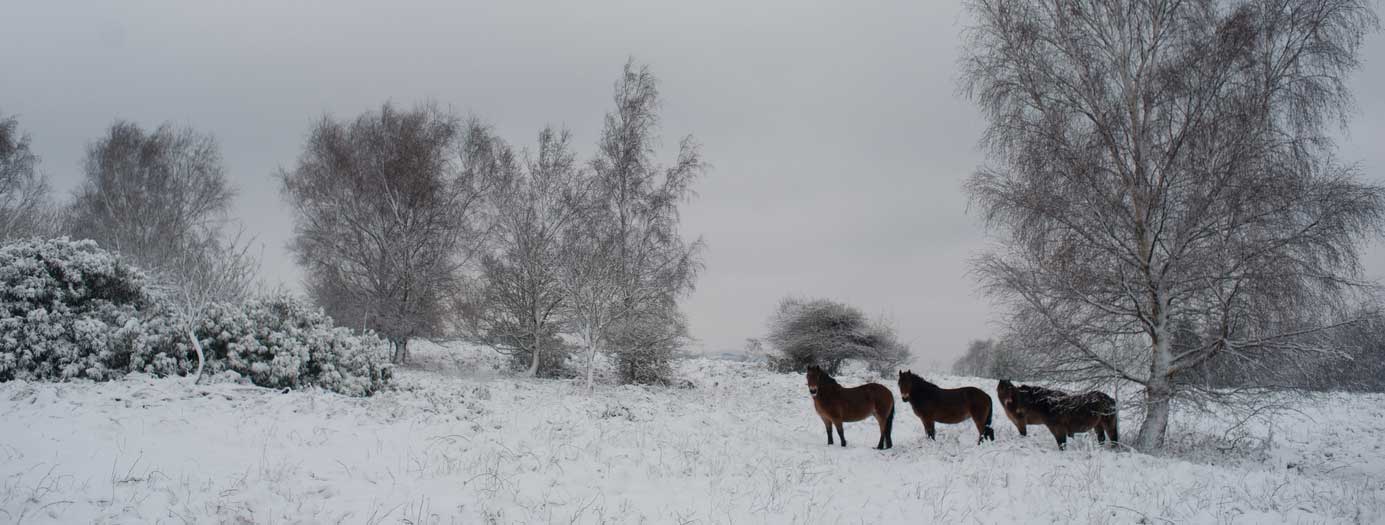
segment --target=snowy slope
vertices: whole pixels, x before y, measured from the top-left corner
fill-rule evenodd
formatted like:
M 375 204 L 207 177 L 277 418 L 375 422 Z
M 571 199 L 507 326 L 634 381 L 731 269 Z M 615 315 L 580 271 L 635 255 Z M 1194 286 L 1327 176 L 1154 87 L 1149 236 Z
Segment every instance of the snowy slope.
M 682 362 L 678 371 L 696 386 L 688 389 L 603 386 L 587 397 L 575 382 L 519 379 L 499 373 L 495 358 L 475 350 L 450 351 L 422 344 L 416 355 L 433 371 L 397 370 L 399 389 L 361 400 L 318 391 L 281 393 L 234 384 L 188 387 L 186 381 L 133 377 L 107 384 L 3 383 L 0 392 L 0 522 L 185 523 L 597 523 L 821 523 L 986 522 L 1163 523 L 1384 522 L 1385 507 L 1385 396 L 1335 394 L 1308 400 L 1277 420 L 1271 440 L 1266 426 L 1251 424 L 1222 438 L 1227 424 L 1196 414 L 1177 414 L 1171 426 L 1172 452 L 1163 457 L 1098 450 L 1087 437 L 1062 453 L 1042 427 L 1022 439 L 999 411 L 996 415 L 997 443 L 978 446 L 971 425 L 943 425 L 937 442 L 924 441 L 920 421 L 905 409 L 897 414 L 894 450 L 872 451 L 877 435 L 873 421 L 847 425 L 848 448 L 829 447 L 800 376 L 771 374 L 751 364 L 698 358 Z M 992 392 L 988 381 L 934 376 L 944 386 L 974 384 Z M 1131 436 L 1137 426 L 1126 418 L 1121 429 Z

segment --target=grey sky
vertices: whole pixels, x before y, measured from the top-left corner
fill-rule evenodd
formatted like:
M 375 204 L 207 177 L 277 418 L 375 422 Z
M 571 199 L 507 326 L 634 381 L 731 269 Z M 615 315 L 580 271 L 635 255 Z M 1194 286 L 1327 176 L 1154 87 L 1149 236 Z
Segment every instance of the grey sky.
M 962 180 L 983 158 L 976 145 L 984 123 L 972 104 L 956 94 L 956 59 L 965 18 L 958 2 L 591 2 L 541 5 L 537 2 L 98 2 L 23 2 L 4 8 L 0 31 L 0 112 L 19 117 L 55 187 L 65 195 L 77 183 L 84 147 L 118 117 L 152 127 L 166 120 L 216 135 L 239 195 L 236 213 L 264 245 L 265 280 L 297 286 L 298 272 L 284 248 L 292 226 L 271 174 L 295 161 L 310 123 L 325 112 L 347 118 L 391 100 L 404 106 L 427 99 L 488 120 L 512 143 L 529 146 L 545 123 L 570 127 L 584 156 L 590 156 L 617 74 L 628 55 L 650 64 L 663 83 L 665 143 L 672 149 L 680 135 L 695 134 L 713 168 L 685 212 L 685 229 L 709 242 L 706 271 L 685 307 L 705 350 L 739 349 L 745 337 L 759 336 L 776 301 L 788 294 L 837 298 L 893 319 L 923 364 L 944 364 L 960 353 L 967 340 L 990 334 L 991 309 L 967 276 L 967 260 L 987 242 L 961 191 Z M 1359 161 L 1368 177 L 1380 181 L 1385 168 L 1385 42 L 1378 33 L 1366 44 L 1364 68 L 1354 80 L 1360 110 L 1341 146 L 1343 159 Z M 1377 278 L 1385 276 L 1385 252 L 1372 247 L 1367 268 Z

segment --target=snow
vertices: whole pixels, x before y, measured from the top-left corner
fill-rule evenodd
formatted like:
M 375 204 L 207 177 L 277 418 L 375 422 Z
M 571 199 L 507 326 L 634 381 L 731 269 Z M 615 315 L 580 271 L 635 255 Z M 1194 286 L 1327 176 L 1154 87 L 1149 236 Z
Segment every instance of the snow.
M 1061 453 L 1045 429 L 1035 428 L 1023 439 L 997 409 L 997 442 L 977 446 L 972 425 L 940 425 L 938 442 L 925 441 L 919 420 L 907 409 L 897 412 L 893 450 L 873 451 L 878 432 L 871 421 L 847 424 L 848 448 L 828 446 L 801 375 L 773 374 L 754 364 L 705 359 L 680 360 L 677 371 L 693 388 L 602 386 L 588 396 L 578 381 L 523 379 L 501 372 L 502 357 L 477 349 L 416 344 L 416 366 L 395 371 L 396 389 L 357 399 L 319 390 L 283 392 L 230 383 L 191 387 L 184 378 L 157 379 L 139 373 L 108 383 L 0 382 L 0 522 L 196 523 L 494 523 L 605 522 L 700 523 L 976 522 L 1179 523 L 1385 522 L 1385 395 L 1342 394 L 1316 396 L 1275 417 L 1272 427 L 1255 421 L 1226 434 L 1231 421 L 1176 410 L 1170 425 L 1170 452 L 1159 456 L 1099 449 L 1088 435 Z M 991 381 L 926 374 L 944 387 L 971 384 L 993 392 Z M 1123 413 L 1122 434 L 1131 438 L 1138 425 Z M 848 386 L 865 380 L 859 373 L 838 378 Z

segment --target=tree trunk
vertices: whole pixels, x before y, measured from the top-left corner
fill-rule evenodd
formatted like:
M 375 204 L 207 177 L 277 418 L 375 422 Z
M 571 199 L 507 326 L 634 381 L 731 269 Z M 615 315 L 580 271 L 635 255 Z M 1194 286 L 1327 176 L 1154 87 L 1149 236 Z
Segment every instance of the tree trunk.
M 194 349 L 198 359 L 197 369 L 194 375 L 194 380 L 193 384 L 199 384 L 204 370 L 205 356 L 204 352 L 199 340 L 196 337 L 193 329 L 190 327 L 185 331 Z
M 408 358 L 408 339 L 406 338 L 391 339 L 394 347 L 394 354 L 392 360 L 394 364 L 402 365 L 407 364 Z
M 1156 385 L 1154 381 L 1146 387 L 1145 412 L 1145 419 L 1140 428 L 1137 439 L 1136 445 L 1138 449 L 1147 452 L 1151 452 L 1163 447 L 1170 411 L 1170 396 L 1167 381 L 1162 381 L 1164 385 Z
M 532 350 L 531 363 L 527 372 L 528 377 L 537 377 L 537 373 L 539 366 L 541 348 L 538 342 L 537 330 L 535 336 L 535 343 Z
M 597 352 L 597 346 L 590 334 L 589 333 L 588 340 L 589 344 L 586 388 L 589 394 L 593 391 L 594 383 L 594 375 L 595 359 Z
M 1161 337 L 1164 327 L 1159 325 L 1156 329 L 1156 336 L 1150 368 L 1150 377 L 1145 389 L 1145 419 L 1138 433 L 1136 447 L 1148 453 L 1163 447 L 1168 423 L 1172 391 L 1169 376 L 1169 371 L 1171 364 L 1171 351 L 1168 337 Z
M 532 356 L 531 364 L 527 373 L 528 377 L 536 377 L 539 366 L 541 347 L 541 334 L 537 317 L 537 312 L 535 312 L 534 320 L 531 331 L 533 339 Z

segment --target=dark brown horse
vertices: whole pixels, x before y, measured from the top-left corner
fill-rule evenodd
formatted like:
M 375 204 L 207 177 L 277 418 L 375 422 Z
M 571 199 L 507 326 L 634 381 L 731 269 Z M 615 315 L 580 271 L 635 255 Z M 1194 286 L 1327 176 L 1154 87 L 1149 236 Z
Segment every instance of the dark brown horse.
M 1001 380 L 997 387 L 997 397 L 1007 416 L 1016 427 L 1021 436 L 1027 436 L 1027 425 L 1043 425 L 1043 421 L 1037 412 L 1028 412 L 1022 417 L 1017 414 L 1014 400 L 1017 391 L 1022 391 L 1030 398 L 1041 396 L 1052 396 L 1063 397 L 1069 395 L 1065 392 L 1030 385 L 1016 386 L 1008 380 Z
M 847 445 L 843 430 L 843 422 L 861 421 L 873 415 L 880 428 L 880 438 L 876 448 L 884 450 L 892 447 L 891 435 L 894 415 L 894 398 L 892 393 L 882 385 L 871 383 L 851 388 L 844 388 L 818 366 L 810 366 L 807 371 L 807 383 L 814 402 L 815 410 L 825 424 L 829 446 L 833 444 L 832 430 L 834 425 L 843 448 Z
M 1009 393 L 1000 395 L 1010 398 L 1006 405 L 1007 414 L 1014 411 L 1014 420 L 1028 422 L 1036 419 L 1051 431 L 1061 450 L 1065 449 L 1067 438 L 1073 434 L 1095 430 L 1099 443 L 1105 443 L 1108 436 L 1113 447 L 1119 443 L 1117 409 L 1114 399 L 1098 390 L 1074 395 L 1066 395 L 1060 392 L 1035 387 L 1015 386 L 1004 380 L 998 387 L 998 392 L 1003 389 Z
M 927 436 L 931 439 L 935 439 L 935 422 L 950 424 L 962 423 L 968 419 L 973 421 L 979 433 L 978 444 L 987 439 L 994 440 L 994 431 L 992 427 L 992 403 L 990 397 L 983 391 L 974 387 L 966 387 L 954 389 L 945 389 L 927 381 L 909 371 L 899 371 L 899 386 L 902 399 L 911 405 L 916 415 L 922 420 Z

